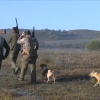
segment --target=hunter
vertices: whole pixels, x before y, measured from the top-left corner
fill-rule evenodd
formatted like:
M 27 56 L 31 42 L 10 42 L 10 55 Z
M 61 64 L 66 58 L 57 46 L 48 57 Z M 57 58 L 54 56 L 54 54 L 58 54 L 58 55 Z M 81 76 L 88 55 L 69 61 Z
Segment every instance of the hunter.
M 8 57 L 10 49 L 10 48 L 8 44 L 5 39 L 1 36 L 0 37 L 0 68 L 1 70 L 2 60 L 4 60 Z M 4 54 L 3 50 L 4 52 L 4 47 L 5 49 L 5 55 L 2 54 Z
M 10 57 L 12 68 L 12 72 L 13 74 L 17 74 L 19 70 L 20 69 L 16 66 L 16 62 L 18 57 L 19 52 L 21 48 L 20 44 L 17 43 L 17 41 L 20 36 L 20 34 L 18 32 L 16 27 L 13 27 L 12 29 L 12 33 L 8 41 L 10 46 Z
M 31 36 L 31 32 L 28 30 L 23 33 L 22 34 L 19 38 L 17 42 L 17 43 L 22 45 L 23 46 L 22 50 L 23 48 L 22 53 L 22 66 L 20 76 L 18 79 L 18 80 L 23 81 L 25 77 L 25 75 L 29 64 L 31 71 L 31 83 L 36 83 L 36 61 L 38 57 L 37 52 L 37 51 L 39 47 L 39 45 L 37 39 Z M 29 45 L 29 49 L 28 47 Z

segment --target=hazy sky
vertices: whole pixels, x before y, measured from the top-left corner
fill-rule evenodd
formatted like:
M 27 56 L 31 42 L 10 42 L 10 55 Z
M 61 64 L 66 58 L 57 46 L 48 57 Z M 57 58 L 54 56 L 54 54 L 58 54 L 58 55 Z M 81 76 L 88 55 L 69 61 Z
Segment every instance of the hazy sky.
M 0 29 L 11 28 L 16 25 L 15 21 L 15 17 L 17 17 L 19 26 L 19 28 L 29 29 L 33 29 L 32 28 L 34 25 L 36 29 L 47 29 L 45 28 L 57 30 L 59 29 L 64 30 L 82 29 L 100 30 L 100 1 L 98 0 L 77 0 L 24 0 L 0 0 Z

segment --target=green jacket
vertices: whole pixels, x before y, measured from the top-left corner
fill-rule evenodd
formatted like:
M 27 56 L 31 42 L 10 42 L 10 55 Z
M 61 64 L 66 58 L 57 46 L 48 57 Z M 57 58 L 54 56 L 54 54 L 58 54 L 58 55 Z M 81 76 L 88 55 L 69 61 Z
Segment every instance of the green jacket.
M 20 51 L 21 46 L 19 46 L 21 45 L 17 43 L 17 41 L 20 36 L 20 34 L 16 33 L 12 33 L 8 41 L 8 42 L 10 46 L 10 51 Z

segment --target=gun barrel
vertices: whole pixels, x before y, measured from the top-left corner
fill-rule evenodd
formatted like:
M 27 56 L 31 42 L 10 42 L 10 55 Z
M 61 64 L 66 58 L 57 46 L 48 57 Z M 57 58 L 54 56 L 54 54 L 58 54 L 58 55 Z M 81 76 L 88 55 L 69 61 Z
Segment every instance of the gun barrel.
M 33 25 L 33 30 L 31 35 L 32 35 L 33 38 L 35 35 L 35 27 Z
M 16 27 L 19 34 L 18 22 L 17 23 L 17 18 L 15 18 L 16 22 Z
M 16 22 L 17 27 L 18 26 L 17 19 L 18 18 L 15 18 Z
M 0 30 L 0 34 L 6 34 L 6 30 Z

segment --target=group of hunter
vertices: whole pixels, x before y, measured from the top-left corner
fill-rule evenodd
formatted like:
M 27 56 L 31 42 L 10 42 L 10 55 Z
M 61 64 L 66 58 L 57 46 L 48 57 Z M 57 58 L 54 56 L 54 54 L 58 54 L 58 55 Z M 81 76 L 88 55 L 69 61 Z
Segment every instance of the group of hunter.
M 20 35 L 16 27 L 13 27 L 12 30 L 12 32 L 9 39 L 8 40 L 8 44 L 7 42 L 4 38 L 0 36 L 0 57 L 1 55 L 0 60 L 0 67 L 1 69 L 2 60 L 6 59 L 8 56 L 9 54 L 12 68 L 12 73 L 16 75 L 18 73 L 19 69 L 19 68 L 20 67 L 16 66 L 16 62 L 19 54 L 21 51 L 21 54 L 25 45 L 25 40 L 26 42 L 27 37 L 31 37 L 34 41 L 36 43 L 36 47 L 32 55 L 23 54 L 21 57 L 22 57 L 22 65 L 19 78 L 18 79 L 19 81 L 23 81 L 24 80 L 28 65 L 29 67 L 30 65 L 31 73 L 31 83 L 36 83 L 36 61 L 38 57 L 37 53 L 38 47 L 39 49 L 39 44 L 37 40 L 34 36 L 32 36 L 30 31 L 28 30 L 27 30 Z M 3 51 L 4 51 L 3 49 L 5 48 L 5 55 L 3 55 Z

